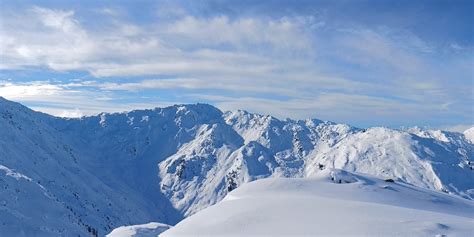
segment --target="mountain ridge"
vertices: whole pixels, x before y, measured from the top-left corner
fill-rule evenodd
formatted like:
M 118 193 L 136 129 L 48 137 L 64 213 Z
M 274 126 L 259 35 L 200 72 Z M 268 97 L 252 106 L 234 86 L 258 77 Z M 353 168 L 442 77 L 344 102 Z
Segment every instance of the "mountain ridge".
M 268 177 L 311 177 L 330 168 L 339 168 L 354 172 L 366 173 L 384 178 L 393 178 L 422 187 L 453 194 L 469 199 L 474 199 L 473 167 L 474 147 L 463 134 L 426 130 L 405 131 L 382 128 L 360 129 L 347 125 L 313 119 L 305 120 L 280 120 L 272 116 L 253 114 L 245 111 L 223 112 L 209 104 L 176 105 L 162 108 L 115 113 L 106 113 L 74 119 L 64 119 L 33 111 L 20 104 L 0 98 L 0 130 L 0 147 L 4 154 L 0 158 L 0 165 L 7 168 L 0 171 L 3 199 L 4 206 L 0 211 L 9 217 L 21 213 L 14 218 L 0 219 L 1 232 L 18 235 L 18 229 L 8 227 L 5 223 L 25 223 L 31 233 L 57 234 L 96 233 L 103 235 L 118 226 L 144 223 L 155 221 L 173 225 L 185 217 L 193 214 L 221 200 L 228 193 L 244 183 Z M 22 195 L 35 197 L 39 200 L 48 199 L 44 192 L 54 194 L 57 201 L 42 201 L 46 207 L 56 210 L 59 217 L 64 217 L 71 222 L 67 230 L 51 220 L 45 220 L 39 223 L 28 222 L 21 216 L 28 216 L 30 210 L 21 208 L 26 200 L 15 200 L 16 191 L 10 187 L 28 190 Z M 34 181 L 18 180 L 8 175 L 7 169 L 29 177 Z

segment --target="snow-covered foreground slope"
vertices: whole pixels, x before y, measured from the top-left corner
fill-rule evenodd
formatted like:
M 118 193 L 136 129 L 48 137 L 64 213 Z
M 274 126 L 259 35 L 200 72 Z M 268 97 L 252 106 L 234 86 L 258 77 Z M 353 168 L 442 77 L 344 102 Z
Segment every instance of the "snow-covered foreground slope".
M 169 229 L 171 226 L 165 224 L 153 222 L 151 222 L 151 223 L 139 225 L 127 226 L 118 227 L 111 232 L 105 237 L 156 237 L 163 232 Z
M 471 236 L 474 232 L 474 202 L 421 188 L 397 181 L 394 183 L 363 175 L 336 170 L 323 172 L 314 178 L 291 178 L 287 179 L 273 178 L 259 180 L 242 186 L 228 194 L 224 200 L 184 220 L 160 235 L 162 237 L 185 236 L 350 236 Z
M 247 182 L 270 177 L 314 177 L 332 167 L 387 178 L 393 178 L 422 187 L 470 199 L 474 199 L 474 145 L 461 133 L 415 129 L 404 131 L 381 128 L 358 129 L 347 125 L 315 120 L 281 120 L 271 117 L 240 111 L 222 113 L 216 108 L 206 104 L 184 105 L 94 116 L 77 119 L 63 119 L 36 112 L 0 97 L 0 232 L 11 236 L 104 235 L 116 227 L 155 222 L 173 225 L 184 218 L 220 201 L 231 191 Z

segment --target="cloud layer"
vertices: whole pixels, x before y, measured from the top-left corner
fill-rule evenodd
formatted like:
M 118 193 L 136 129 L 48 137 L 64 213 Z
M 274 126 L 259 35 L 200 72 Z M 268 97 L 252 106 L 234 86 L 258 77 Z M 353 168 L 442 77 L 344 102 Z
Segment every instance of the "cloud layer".
M 420 124 L 437 126 L 449 124 L 468 123 L 474 121 L 473 68 L 472 47 L 458 45 L 455 41 L 445 46 L 427 41 L 412 32 L 402 29 L 335 24 L 311 15 L 296 15 L 277 17 L 258 15 L 232 16 L 224 15 L 196 16 L 179 8 L 161 9 L 154 20 L 138 23 L 130 20 L 120 11 L 109 8 L 96 9 L 97 22 L 87 22 L 73 9 L 55 9 L 33 6 L 25 10 L 3 12 L 0 31 L 1 71 L 0 96 L 29 103 L 41 110 L 64 115 L 79 115 L 132 108 L 138 106 L 150 107 L 180 102 L 208 102 L 224 109 L 243 109 L 285 117 L 300 118 L 313 117 L 350 123 L 362 126 L 371 125 L 387 125 L 392 126 Z M 21 80 L 17 78 L 19 73 L 27 73 L 33 69 L 56 73 L 56 78 Z M 87 78 L 69 77 L 70 72 L 86 72 Z M 161 18 L 168 14 L 173 16 L 166 19 Z

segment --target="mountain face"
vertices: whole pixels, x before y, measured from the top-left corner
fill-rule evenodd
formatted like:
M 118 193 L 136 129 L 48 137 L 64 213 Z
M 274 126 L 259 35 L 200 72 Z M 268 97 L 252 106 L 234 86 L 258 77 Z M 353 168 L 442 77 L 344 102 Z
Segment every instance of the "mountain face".
M 226 194 L 247 182 L 268 177 L 313 177 L 334 168 L 373 175 L 382 178 L 392 178 L 421 187 L 443 192 L 469 199 L 474 199 L 474 145 L 465 134 L 415 128 L 404 131 L 382 128 L 359 129 L 347 125 L 315 120 L 281 120 L 271 117 L 240 111 L 222 113 L 216 108 L 206 104 L 182 105 L 123 113 L 104 114 L 76 119 L 63 119 L 36 112 L 0 97 L 0 232 L 12 236 L 53 236 L 92 235 L 103 236 L 115 227 L 156 221 L 173 225 L 184 218 L 223 199 Z

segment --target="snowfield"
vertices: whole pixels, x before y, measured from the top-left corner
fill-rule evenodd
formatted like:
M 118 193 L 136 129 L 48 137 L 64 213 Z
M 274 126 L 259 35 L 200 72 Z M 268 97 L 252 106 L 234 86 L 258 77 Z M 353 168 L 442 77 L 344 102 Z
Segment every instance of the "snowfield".
M 272 178 L 260 180 L 246 184 L 231 192 L 221 202 L 185 219 L 174 227 L 163 233 L 159 237 L 188 236 L 432 236 L 471 236 L 474 232 L 474 203 L 464 199 L 420 188 L 398 181 L 390 182 L 358 174 L 353 174 L 338 170 L 321 172 L 316 178 Z
M 119 227 L 154 222 L 173 225 L 220 201 L 234 190 L 249 182 L 267 178 L 314 178 L 333 169 L 374 176 L 383 179 L 392 179 L 428 190 L 435 195 L 440 195 L 471 203 L 474 198 L 474 145 L 471 139 L 472 129 L 462 133 L 415 128 L 400 130 L 379 127 L 363 129 L 316 119 L 300 120 L 282 119 L 240 111 L 222 112 L 213 106 L 204 104 L 176 105 L 168 107 L 109 114 L 72 119 L 59 118 L 34 111 L 20 104 L 0 98 L 0 234 L 7 236 L 104 236 Z M 453 229 L 457 225 L 442 222 Z M 129 227 L 133 230 L 146 228 Z
M 125 226 L 119 227 L 115 229 L 110 233 L 105 236 L 107 237 L 155 237 L 159 235 L 161 233 L 169 229 L 171 226 L 164 224 L 160 223 L 153 222 L 146 224 L 129 226 Z

